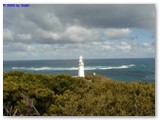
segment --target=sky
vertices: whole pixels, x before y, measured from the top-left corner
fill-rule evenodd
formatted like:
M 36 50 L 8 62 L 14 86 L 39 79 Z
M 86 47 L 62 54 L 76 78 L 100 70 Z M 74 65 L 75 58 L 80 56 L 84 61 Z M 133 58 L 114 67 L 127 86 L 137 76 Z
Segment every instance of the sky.
M 85 4 L 78 4 L 66 5 L 62 4 L 58 5 L 54 4 L 53 5 L 49 4 L 30 4 L 30 7 L 3 7 L 3 56 L 4 60 L 32 60 L 55 59 L 77 59 L 81 55 L 86 59 L 99 59 L 104 58 L 109 59 L 116 58 L 155 58 L 156 28 L 156 16 L 155 5 L 151 4 L 123 4 L 119 5 L 105 4 Z

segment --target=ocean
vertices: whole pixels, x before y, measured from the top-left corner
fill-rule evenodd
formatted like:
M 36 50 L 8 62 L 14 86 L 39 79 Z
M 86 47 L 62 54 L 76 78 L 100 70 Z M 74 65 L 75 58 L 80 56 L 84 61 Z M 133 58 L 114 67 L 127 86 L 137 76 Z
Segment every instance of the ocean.
M 151 82 L 155 83 L 155 59 L 153 58 L 146 58 L 142 59 L 84 59 L 84 62 L 85 74 L 94 74 L 92 73 L 100 74 L 104 76 L 108 77 L 114 80 L 123 81 L 128 81 L 128 82 L 132 81 Z M 54 75 L 61 74 L 69 74 L 75 76 L 78 74 L 78 59 L 74 60 L 33 60 L 13 61 L 3 61 L 3 71 L 22 71 L 35 73 L 50 74 Z

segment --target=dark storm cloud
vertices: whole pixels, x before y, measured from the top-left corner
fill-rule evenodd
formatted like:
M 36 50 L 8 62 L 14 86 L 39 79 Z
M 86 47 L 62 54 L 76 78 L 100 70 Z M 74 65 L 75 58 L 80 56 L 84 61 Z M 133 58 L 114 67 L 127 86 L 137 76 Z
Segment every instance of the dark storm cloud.
M 30 10 L 22 9 L 19 8 L 13 11 L 4 9 L 4 17 L 6 24 L 9 20 L 11 24 L 11 22 L 14 17 L 17 21 L 19 17 L 30 20 L 31 21 L 36 25 L 37 25 L 43 29 L 50 30 L 51 30 L 55 27 L 57 31 L 58 29 L 60 24 L 59 22 L 64 25 L 77 23 L 83 26 L 94 27 L 107 28 L 105 27 L 114 28 L 154 28 L 155 22 L 155 6 L 153 5 L 138 5 L 134 4 L 130 5 L 117 5 L 109 4 L 103 5 L 105 4 L 91 5 L 83 5 L 77 4 L 79 5 L 31 5 Z M 11 19 L 6 20 L 5 17 L 9 18 Z M 56 24 L 52 23 L 53 19 Z
M 94 27 L 107 28 L 105 27 L 114 28 L 144 28 L 153 29 L 155 24 L 155 9 L 154 5 L 126 5 L 113 5 L 107 4 L 109 5 L 56 5 L 52 7 L 56 9 L 54 9 L 57 16 L 59 16 L 63 22 L 69 22 L 70 24 L 76 21 L 76 19 L 78 23 L 82 25 L 85 25 L 90 27 Z

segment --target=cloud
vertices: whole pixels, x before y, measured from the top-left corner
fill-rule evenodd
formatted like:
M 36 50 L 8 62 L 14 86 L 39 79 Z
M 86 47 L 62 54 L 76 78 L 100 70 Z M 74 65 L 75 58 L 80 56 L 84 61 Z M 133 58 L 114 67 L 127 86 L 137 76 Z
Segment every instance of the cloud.
M 74 57 L 78 54 L 84 53 L 87 57 L 91 55 L 96 57 L 103 57 L 107 56 L 112 57 L 118 57 L 119 53 L 124 52 L 128 55 L 135 50 L 140 51 L 141 47 L 147 49 L 147 45 L 150 41 L 146 41 L 146 44 L 142 44 L 146 40 L 141 41 L 139 34 L 137 40 L 139 40 L 136 45 L 132 44 L 131 41 L 137 41 L 135 39 L 131 40 L 131 36 L 136 36 L 137 34 L 133 28 L 140 29 L 148 31 L 155 32 L 155 5 L 112 5 L 108 4 L 100 5 L 81 5 L 83 4 L 75 5 L 39 5 L 33 4 L 28 9 L 20 8 L 16 8 L 12 9 L 4 8 L 3 12 L 4 18 L 3 28 L 4 58 L 9 59 L 22 58 L 21 56 L 28 59 L 33 58 L 48 58 L 52 57 L 52 55 L 58 58 L 65 58 L 66 54 L 70 57 Z M 153 48 L 155 46 L 148 45 Z
M 131 33 L 131 28 L 145 28 L 149 29 L 154 27 L 155 17 L 154 12 L 154 5 L 96 5 L 78 5 L 31 5 L 30 9 L 19 8 L 11 11 L 4 7 L 4 27 L 10 31 L 4 31 L 4 43 L 8 40 L 12 40 L 17 39 L 13 37 L 13 32 L 20 39 L 19 42 L 26 42 L 25 39 L 33 39 L 29 42 L 40 44 L 56 44 L 77 43 L 91 41 L 95 41 L 101 39 L 98 31 L 102 31 L 104 35 L 107 39 L 124 39 L 128 37 Z
M 155 45 L 154 47 L 153 42 L 150 43 L 146 43 L 146 42 L 142 44 L 142 47 L 144 51 L 149 51 L 147 52 L 155 53 Z
M 147 48 L 151 46 L 150 45 L 149 43 L 143 43 L 143 47 Z
M 94 33 L 94 30 L 90 29 L 86 29 L 86 28 L 81 26 L 77 26 L 73 25 L 74 26 L 69 26 L 63 29 L 65 30 L 57 32 L 56 32 L 41 30 L 37 31 L 37 35 L 38 34 L 40 35 L 35 36 L 35 42 L 38 44 L 73 44 L 80 43 L 93 42 L 98 40 L 99 39 L 97 35 L 97 34 Z
M 54 13 L 50 12 L 46 9 L 41 9 L 43 10 L 39 9 L 33 9 L 33 11 L 30 11 L 33 13 L 27 12 L 25 15 L 29 21 L 31 21 L 41 29 L 48 31 L 49 30 L 56 31 L 61 30 L 62 26 L 62 24 L 59 19 Z
M 62 36 L 63 36 L 63 39 L 67 38 L 68 39 L 72 41 L 72 42 L 79 43 L 93 42 L 98 40 L 99 38 L 97 34 L 93 32 L 95 31 L 94 30 L 85 28 L 86 27 L 76 26 L 72 26 L 68 27 Z
M 110 29 L 105 29 L 103 32 L 105 36 L 107 39 L 112 39 L 110 40 L 115 39 L 122 39 L 126 38 L 131 34 L 131 30 L 127 28 L 125 30 L 124 28 L 120 29 L 117 29 L 113 28 L 115 29 L 112 28 Z
M 41 30 L 41 29 L 37 31 L 37 34 L 36 32 L 34 37 L 36 41 L 34 42 L 38 42 L 37 43 L 41 41 L 38 41 L 42 39 L 43 40 L 42 43 L 44 42 L 44 44 L 46 39 L 46 41 L 49 40 L 56 41 L 60 39 L 61 39 L 61 37 L 60 33 L 49 31 Z
M 102 46 L 103 48 L 109 50 L 107 49 L 111 49 L 111 46 L 109 45 L 104 45 Z
M 33 37 L 29 34 L 18 34 L 17 37 L 18 39 L 23 40 L 29 40 Z
M 27 52 L 28 47 L 29 49 L 28 45 L 21 43 L 12 43 L 4 45 L 4 49 L 5 47 L 4 52 L 12 52 L 10 53 L 19 52 Z
M 125 4 L 118 5 L 116 4 L 108 4 L 104 5 L 57 5 L 53 7 L 55 7 L 56 15 L 60 17 L 61 19 L 61 21 L 69 23 L 74 23 L 75 20 L 77 24 L 84 25 L 90 27 L 107 28 L 105 27 L 112 28 L 141 28 L 154 29 L 155 27 L 155 6 L 151 4 L 145 5 L 129 4 L 131 5 Z
M 7 29 L 4 29 L 3 32 L 3 40 L 4 38 L 5 42 L 12 41 L 14 40 L 14 34 L 11 30 Z
M 121 50 L 125 52 L 129 52 L 132 48 L 132 46 L 125 42 L 121 42 L 117 47 L 118 50 Z

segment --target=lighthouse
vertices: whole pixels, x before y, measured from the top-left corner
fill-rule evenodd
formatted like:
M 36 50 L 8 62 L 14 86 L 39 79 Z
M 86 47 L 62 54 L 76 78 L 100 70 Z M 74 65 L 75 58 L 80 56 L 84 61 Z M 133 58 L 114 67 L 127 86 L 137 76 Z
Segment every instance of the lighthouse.
M 79 58 L 79 63 L 78 76 L 81 77 L 85 77 L 84 72 L 84 68 L 83 57 L 81 55 Z

